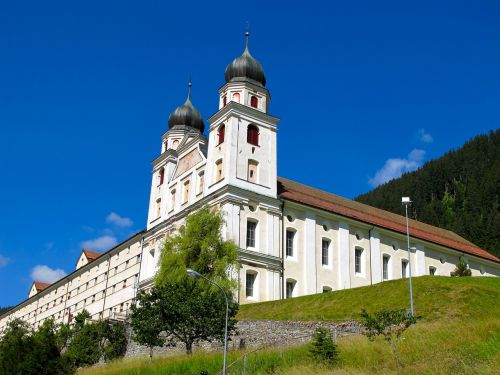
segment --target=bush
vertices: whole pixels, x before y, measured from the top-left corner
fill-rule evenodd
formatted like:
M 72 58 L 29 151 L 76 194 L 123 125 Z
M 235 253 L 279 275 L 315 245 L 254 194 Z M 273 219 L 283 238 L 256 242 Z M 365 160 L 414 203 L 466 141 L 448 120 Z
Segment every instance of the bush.
M 320 327 L 321 328 L 317 328 L 313 337 L 312 345 L 310 350 L 310 354 L 316 359 L 333 365 L 338 361 L 338 349 L 336 343 L 333 341 L 331 333 L 328 329 Z
M 460 257 L 455 269 L 451 274 L 451 276 L 460 277 L 471 276 L 471 271 L 464 259 L 463 257 Z

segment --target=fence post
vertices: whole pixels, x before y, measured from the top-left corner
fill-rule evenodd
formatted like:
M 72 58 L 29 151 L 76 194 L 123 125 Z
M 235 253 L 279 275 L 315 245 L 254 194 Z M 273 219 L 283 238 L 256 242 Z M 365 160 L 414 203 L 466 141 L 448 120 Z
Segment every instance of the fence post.
M 246 354 L 245 352 L 243 359 L 243 375 L 246 375 Z

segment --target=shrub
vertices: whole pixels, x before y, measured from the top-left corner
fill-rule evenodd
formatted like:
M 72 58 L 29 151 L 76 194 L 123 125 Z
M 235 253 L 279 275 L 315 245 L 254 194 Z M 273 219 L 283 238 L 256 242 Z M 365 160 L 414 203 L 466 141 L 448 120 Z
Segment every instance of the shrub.
M 455 269 L 451 274 L 451 276 L 463 277 L 466 276 L 471 276 L 471 271 L 464 259 L 463 257 L 460 257 Z
M 310 353 L 315 359 L 320 360 L 329 364 L 335 364 L 338 360 L 338 349 L 336 343 L 333 341 L 331 333 L 328 329 L 320 327 L 321 328 L 317 328 L 313 337 L 312 345 L 310 349 Z

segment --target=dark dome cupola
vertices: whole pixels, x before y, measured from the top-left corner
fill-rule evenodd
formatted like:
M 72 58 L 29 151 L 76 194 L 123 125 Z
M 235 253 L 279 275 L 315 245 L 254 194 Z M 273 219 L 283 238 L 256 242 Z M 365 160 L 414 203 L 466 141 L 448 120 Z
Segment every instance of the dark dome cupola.
M 244 51 L 242 55 L 233 60 L 233 62 L 228 65 L 225 71 L 225 79 L 226 83 L 238 81 L 246 78 L 255 81 L 265 87 L 266 81 L 265 74 L 261 64 L 254 58 L 251 55 L 248 48 L 248 37 L 250 33 L 246 32 L 246 46 Z
M 190 99 L 191 97 L 191 88 L 192 84 L 189 81 L 188 88 L 188 96 L 184 104 L 178 107 L 174 112 L 170 114 L 168 121 L 169 130 L 170 129 L 177 125 L 184 126 L 188 126 L 196 129 L 203 133 L 204 129 L 204 123 L 200 113 L 192 104 Z

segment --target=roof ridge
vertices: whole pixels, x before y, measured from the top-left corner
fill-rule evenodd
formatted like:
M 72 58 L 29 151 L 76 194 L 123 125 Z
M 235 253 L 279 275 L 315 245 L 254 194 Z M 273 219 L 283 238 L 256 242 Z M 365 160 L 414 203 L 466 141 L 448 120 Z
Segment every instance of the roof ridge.
M 294 194 L 299 194 L 335 207 L 339 207 L 338 214 L 353 218 L 403 233 L 406 232 L 406 227 L 405 216 L 400 215 L 359 202 L 322 190 L 281 177 L 278 177 L 278 183 L 282 184 L 284 189 L 279 195 Z M 463 251 L 488 259 L 500 262 L 498 258 L 452 231 L 425 223 L 413 219 L 409 219 L 411 232 L 415 237 L 446 246 L 446 243 L 456 250 Z M 300 202 L 326 210 L 336 212 L 333 208 L 322 207 L 314 202 Z M 294 197 L 289 197 L 292 201 Z

